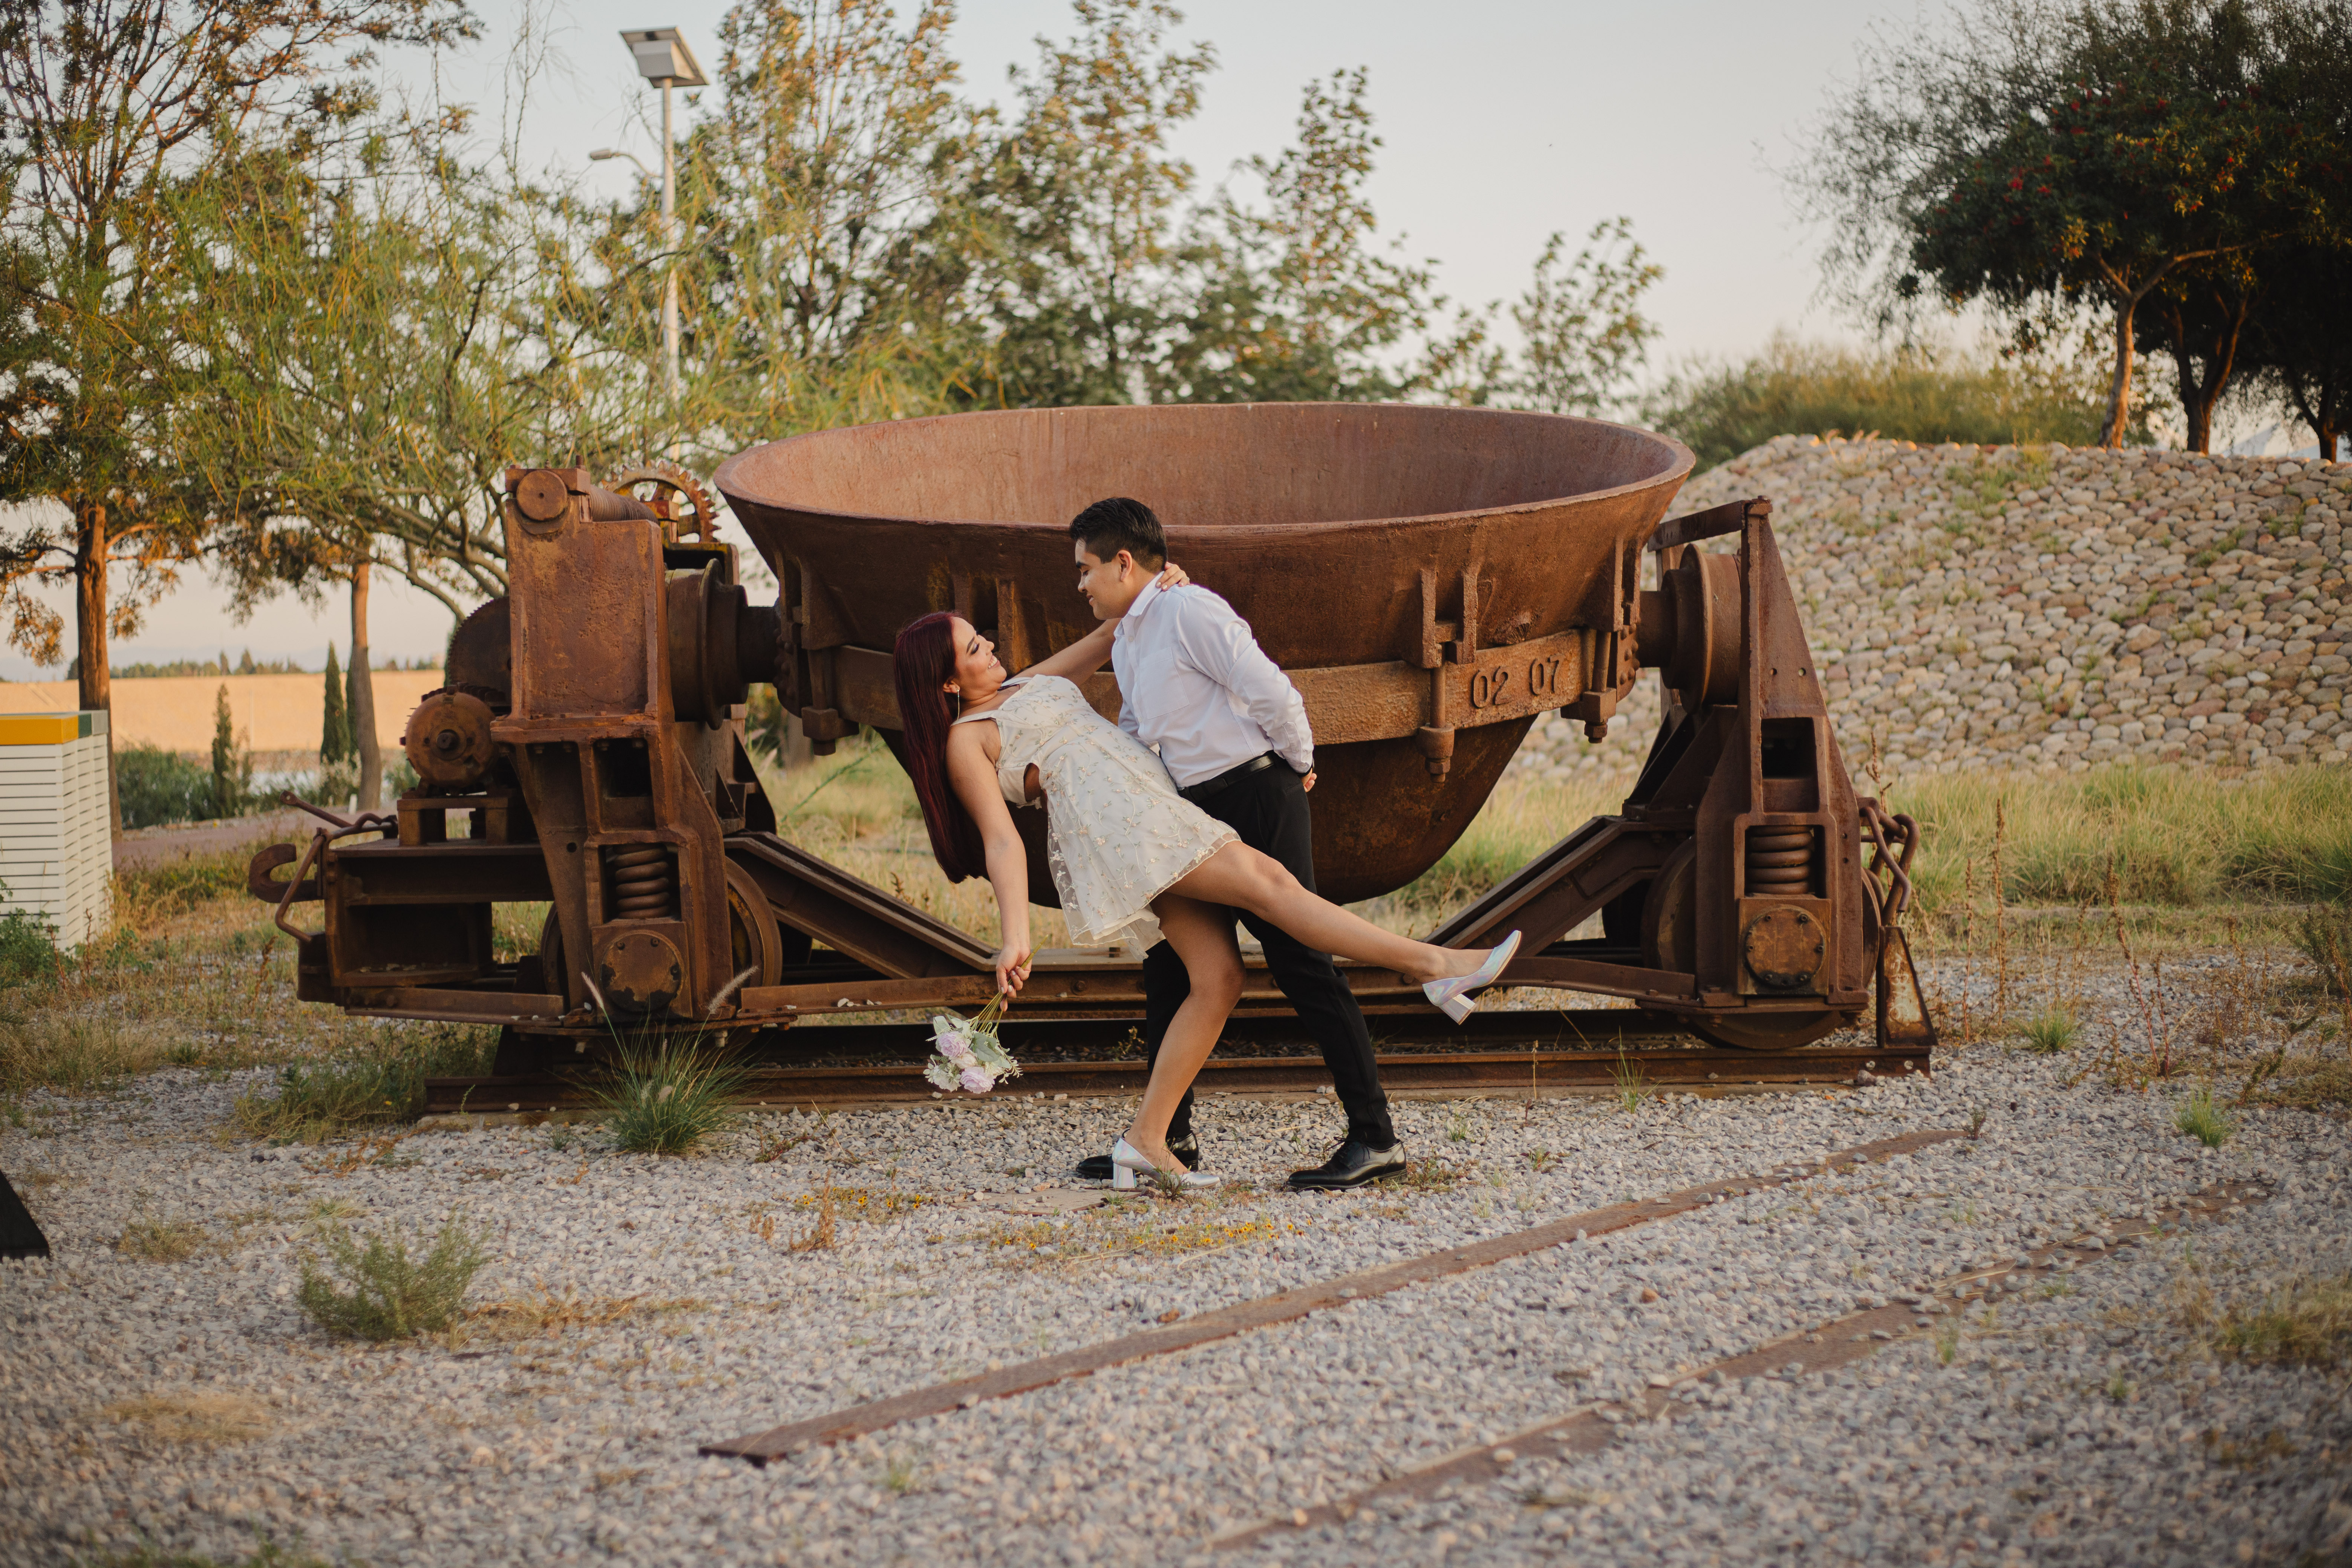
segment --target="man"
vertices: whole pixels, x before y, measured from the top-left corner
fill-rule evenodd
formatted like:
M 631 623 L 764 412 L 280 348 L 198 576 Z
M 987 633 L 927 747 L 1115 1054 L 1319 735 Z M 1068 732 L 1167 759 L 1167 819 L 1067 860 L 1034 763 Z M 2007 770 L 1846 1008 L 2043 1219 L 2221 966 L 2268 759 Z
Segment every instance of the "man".
M 1196 584 L 1161 592 L 1155 580 L 1167 556 L 1162 525 L 1139 501 L 1119 498 L 1097 501 L 1070 523 L 1081 588 L 1098 620 L 1116 621 L 1112 661 L 1122 696 L 1119 727 L 1158 752 L 1182 795 L 1236 831 L 1244 843 L 1282 863 L 1310 890 L 1315 885 L 1307 794 L 1314 784 L 1312 738 L 1302 699 L 1223 599 Z M 1239 917 L 1262 945 L 1271 975 L 1318 1043 L 1348 1118 L 1346 1135 L 1326 1163 L 1290 1176 L 1295 1188 L 1346 1188 L 1405 1173 L 1406 1161 L 1393 1131 L 1366 1022 L 1331 959 L 1253 916 Z M 1190 993 L 1189 976 L 1171 945 L 1162 941 L 1144 957 L 1147 1050 L 1155 1060 L 1171 1022 Z M 1189 1089 L 1168 1128 L 1168 1147 L 1192 1170 L 1201 1165 Z M 1081 1178 L 1108 1179 L 1109 1159 L 1096 1155 L 1077 1166 Z

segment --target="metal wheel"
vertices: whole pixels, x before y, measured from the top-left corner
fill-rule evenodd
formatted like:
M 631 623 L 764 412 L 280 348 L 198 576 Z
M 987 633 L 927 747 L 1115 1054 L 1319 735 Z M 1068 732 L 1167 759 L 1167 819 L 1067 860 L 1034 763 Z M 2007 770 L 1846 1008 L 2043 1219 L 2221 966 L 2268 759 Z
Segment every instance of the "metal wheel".
M 683 538 L 688 531 L 688 521 L 679 518 L 677 505 L 681 500 L 688 510 L 691 531 L 703 544 L 716 543 L 716 504 L 693 475 L 679 466 L 659 461 L 629 468 L 612 477 L 607 489 L 649 502 L 669 521 L 672 538 Z M 652 494 L 640 493 L 649 488 Z
M 1644 962 L 1649 967 L 1687 974 L 1696 973 L 1696 898 L 1697 842 L 1694 837 L 1670 857 L 1651 885 L 1643 906 L 1643 945 Z M 1807 1045 L 1849 1025 L 1851 1018 L 1832 1010 L 1778 1012 L 1758 1010 L 1712 1015 L 1676 1015 L 1677 1021 L 1700 1038 L 1717 1046 L 1755 1051 L 1784 1051 Z
M 749 968 L 757 970 L 746 985 L 768 986 L 779 984 L 782 963 L 782 943 L 778 925 L 763 893 L 749 873 L 730 861 L 726 866 L 730 950 L 729 978 Z

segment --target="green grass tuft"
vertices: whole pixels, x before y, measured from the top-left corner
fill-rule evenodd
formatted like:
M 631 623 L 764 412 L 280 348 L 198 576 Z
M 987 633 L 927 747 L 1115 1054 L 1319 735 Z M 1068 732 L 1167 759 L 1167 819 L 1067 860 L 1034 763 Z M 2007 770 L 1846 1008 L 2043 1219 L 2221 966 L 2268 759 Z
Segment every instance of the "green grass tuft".
M 313 1142 L 373 1126 L 415 1120 L 422 1112 L 426 1079 L 477 1076 L 487 1071 L 496 1043 L 496 1030 L 470 1026 L 436 1025 L 422 1029 L 380 1026 L 360 1044 L 322 1060 L 281 1066 L 272 1092 L 240 1095 L 231 1112 L 237 1129 L 251 1137 Z
M 744 1071 L 703 1042 L 701 1036 L 664 1034 L 622 1043 L 616 1061 L 592 1090 L 618 1146 L 626 1151 L 661 1154 L 686 1154 L 731 1116 L 730 1102 L 744 1084 Z
M 2195 1137 L 2209 1147 L 2219 1148 L 2228 1142 L 2235 1129 L 2215 1101 L 2209 1089 L 2200 1087 L 2176 1107 L 2174 1119 L 2177 1128 L 2185 1134 Z
M 360 1241 L 340 1227 L 323 1233 L 324 1259 L 305 1254 L 297 1301 L 312 1321 L 331 1336 L 382 1342 L 448 1329 L 463 1311 L 465 1295 L 475 1275 L 488 1261 L 479 1236 L 453 1216 L 421 1256 L 412 1255 L 410 1237 L 397 1227 Z
M 2074 1008 L 2053 1002 L 2025 1020 L 2020 1028 L 2025 1048 L 2037 1054 L 2053 1055 L 2067 1051 L 2078 1042 L 2080 1029 L 2079 1021 Z

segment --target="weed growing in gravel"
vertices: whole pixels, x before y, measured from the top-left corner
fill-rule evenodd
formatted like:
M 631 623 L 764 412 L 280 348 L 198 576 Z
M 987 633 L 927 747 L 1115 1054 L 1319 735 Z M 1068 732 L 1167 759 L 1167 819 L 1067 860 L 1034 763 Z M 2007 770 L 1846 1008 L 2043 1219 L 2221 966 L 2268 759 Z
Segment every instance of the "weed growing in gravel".
M 168 1443 L 209 1446 L 250 1440 L 266 1435 L 272 1425 L 266 1407 L 257 1400 L 234 1391 L 190 1389 L 143 1395 L 107 1405 L 101 1413 L 108 1420 L 139 1428 L 152 1436 Z
M 920 1466 L 918 1458 L 910 1452 L 898 1450 L 889 1456 L 878 1478 L 881 1486 L 894 1495 L 903 1496 L 920 1489 Z
M 2200 1086 L 2176 1107 L 2174 1117 L 2176 1126 L 2182 1132 L 2198 1139 L 2209 1147 L 2219 1148 L 2228 1142 L 2233 1131 L 2233 1126 L 2214 1100 L 2210 1089 Z
M 453 1349 L 479 1336 L 498 1341 L 514 1341 L 536 1335 L 604 1327 L 636 1317 L 697 1310 L 706 1304 L 698 1299 L 656 1299 L 641 1296 L 620 1298 L 582 1298 L 575 1289 L 557 1294 L 541 1282 L 536 1284 L 532 1295 L 488 1303 L 469 1310 L 447 1332 Z
M 199 1223 L 184 1219 L 168 1220 L 143 1214 L 136 1214 L 124 1226 L 115 1244 L 118 1252 L 146 1261 L 163 1263 L 180 1262 L 202 1253 L 225 1250 L 219 1240 Z
M 620 1043 L 614 1065 L 591 1090 L 619 1148 L 630 1152 L 676 1155 L 690 1152 L 731 1116 L 730 1103 L 745 1083 L 745 1070 L 704 1044 L 701 1035 L 662 1034 Z
M 2249 1361 L 2334 1368 L 2352 1356 L 2352 1274 L 2326 1277 L 2299 1277 L 2274 1287 L 2255 1301 L 2218 1306 L 2209 1288 L 2199 1281 L 2186 1291 L 2183 1314 L 2192 1325 L 2207 1329 L 2210 1342 L 2221 1353 Z
M 2352 903 L 2332 902 L 2316 906 L 2301 915 L 2294 932 L 2295 945 L 2312 967 L 2316 978 L 2328 994 L 2338 997 L 2352 996 Z
M 1643 1068 L 1626 1057 L 1621 1048 L 1619 1064 L 1612 1070 L 1616 1096 L 1621 1106 L 1629 1114 L 1638 1113 L 1643 1100 L 1651 1097 L 1654 1091 L 1648 1084 Z
M 422 1029 L 382 1026 L 324 1060 L 289 1064 L 279 1068 L 273 1092 L 241 1095 L 231 1110 L 235 1125 L 247 1136 L 282 1142 L 318 1142 L 369 1127 L 415 1120 L 422 1111 L 427 1078 L 477 1076 L 486 1071 L 496 1045 L 495 1030 L 464 1026 L 436 1025 Z
M 1956 1319 L 1948 1319 L 1937 1329 L 1934 1338 L 1935 1352 L 1938 1364 L 1949 1367 L 1957 1358 L 1960 1337 L 1959 1325 Z
M 2079 1019 L 2074 1008 L 2053 1002 L 2022 1022 L 2021 1033 L 2025 1048 L 2036 1054 L 2053 1055 L 2071 1049 L 2077 1042 L 2080 1030 Z
M 1472 1123 L 1466 1111 L 1457 1107 L 1450 1113 L 1446 1127 L 1446 1136 L 1449 1142 L 1456 1143 L 1465 1143 L 1471 1141 L 1473 1134 Z
M 301 1259 L 302 1279 L 296 1299 L 306 1313 L 331 1335 L 381 1342 L 447 1329 L 459 1317 L 471 1279 L 488 1260 L 478 1235 L 455 1216 L 446 1224 L 420 1257 L 412 1254 L 410 1238 L 398 1227 L 367 1237 L 363 1245 L 340 1227 L 324 1230 L 325 1267 L 307 1249 Z
M 817 1214 L 809 1230 L 788 1241 L 788 1249 L 796 1254 L 833 1248 L 836 1242 L 837 1201 L 835 1188 L 828 1183 L 817 1205 Z
M 1404 1175 L 1387 1184 L 1409 1190 L 1436 1192 L 1452 1190 L 1473 1174 L 1477 1168 L 1475 1160 L 1454 1162 L 1423 1159 L 1412 1161 Z
M 1041 1220 L 1028 1225 L 999 1226 L 989 1237 L 992 1244 L 1013 1254 L 999 1260 L 1007 1267 L 1024 1268 L 1132 1257 L 1168 1258 L 1266 1242 L 1297 1233 L 1299 1227 L 1260 1213 L 1248 1217 L 1228 1216 L 1174 1222 L 1161 1217 L 1168 1211 L 1145 1208 L 1137 1218 L 1123 1211 L 1101 1211 L 1074 1221 Z

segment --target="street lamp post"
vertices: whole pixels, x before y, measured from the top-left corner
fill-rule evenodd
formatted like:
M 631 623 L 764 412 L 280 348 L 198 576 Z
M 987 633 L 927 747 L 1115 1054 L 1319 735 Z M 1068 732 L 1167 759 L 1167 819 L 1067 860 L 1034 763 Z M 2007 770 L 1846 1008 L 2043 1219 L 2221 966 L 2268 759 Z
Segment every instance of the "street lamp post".
M 677 229 L 676 223 L 673 89 L 707 87 L 708 81 L 689 48 L 676 28 L 626 29 L 623 34 L 643 77 L 662 89 L 662 139 L 661 198 L 664 244 L 669 253 L 663 313 L 663 336 L 668 391 L 674 406 L 680 391 L 678 287 L 676 268 Z M 592 160 L 621 155 L 606 148 L 591 153 Z

